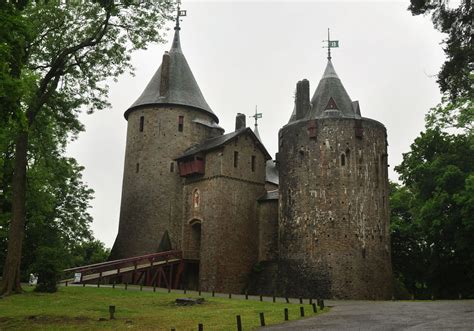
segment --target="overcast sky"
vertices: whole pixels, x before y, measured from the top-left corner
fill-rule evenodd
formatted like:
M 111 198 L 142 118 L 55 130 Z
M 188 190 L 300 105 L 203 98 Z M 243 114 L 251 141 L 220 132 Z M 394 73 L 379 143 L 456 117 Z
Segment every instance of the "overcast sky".
M 408 151 L 410 145 L 423 129 L 425 113 L 441 100 L 435 76 L 445 58 L 440 45 L 443 35 L 434 30 L 428 17 L 413 16 L 406 10 L 409 0 L 393 2 L 383 1 L 360 2 L 356 1 L 307 2 L 245 1 L 183 1 L 182 7 L 188 14 L 181 23 L 181 42 L 183 51 L 206 100 L 220 120 L 220 125 L 228 132 L 233 131 L 235 114 L 239 112 L 252 116 L 256 105 L 264 117 L 258 122 L 260 135 L 270 154 L 274 156 L 278 148 L 278 130 L 288 122 L 293 108 L 293 95 L 297 80 L 308 78 L 312 96 L 326 65 L 327 50 L 322 47 L 327 35 L 327 27 L 331 28 L 331 39 L 338 40 L 341 47 L 332 51 L 334 67 L 352 100 L 359 100 L 362 116 L 375 119 L 383 123 L 388 130 L 390 179 L 396 181 L 398 177 L 393 168 L 402 161 L 402 154 Z M 80 117 L 87 130 L 69 148 L 68 153 L 85 166 L 84 180 L 96 193 L 90 212 L 94 218 L 92 226 L 95 236 L 109 247 L 113 245 L 118 229 L 127 122 L 123 116 L 124 111 L 137 99 L 160 64 L 162 54 L 171 47 L 168 43 L 149 47 L 146 51 L 135 52 L 132 60 L 136 70 L 136 76 L 123 75 L 117 83 L 110 83 L 111 109 Z M 173 31 L 169 30 L 166 39 L 171 42 Z M 253 127 L 253 119 L 247 118 L 247 124 Z

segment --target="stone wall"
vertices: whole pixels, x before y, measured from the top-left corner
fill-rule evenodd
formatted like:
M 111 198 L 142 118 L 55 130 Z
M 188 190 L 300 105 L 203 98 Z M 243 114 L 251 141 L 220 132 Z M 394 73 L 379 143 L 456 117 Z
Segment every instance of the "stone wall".
M 211 117 L 204 112 L 183 106 L 172 106 L 168 107 L 158 106 L 138 109 L 130 113 L 128 117 L 127 135 L 120 216 L 119 231 L 110 258 L 114 259 L 157 252 L 165 231 L 168 231 L 173 249 L 180 249 L 181 245 L 183 205 L 182 201 L 183 195 L 182 190 L 183 180 L 179 175 L 177 164 L 173 160 L 184 152 L 188 148 L 216 134 L 215 130 L 194 122 L 192 120 L 211 121 Z M 179 116 L 183 116 L 183 128 L 180 132 L 178 126 Z M 141 119 L 143 116 L 143 131 L 140 131 Z
M 258 258 L 259 262 L 277 260 L 278 256 L 278 199 L 274 199 L 272 200 L 259 200 L 258 205 L 258 226 L 259 240 L 259 256 Z
M 191 250 L 196 246 L 193 242 L 193 222 L 201 222 L 200 259 L 200 289 L 239 293 L 243 290 L 247 283 L 249 273 L 258 258 L 258 230 L 256 200 L 265 193 L 265 156 L 255 145 L 250 136 L 246 134 L 218 149 L 208 152 L 205 157 L 205 173 L 203 177 L 186 179 L 184 190 L 184 210 L 183 227 L 184 251 Z M 234 167 L 233 157 L 236 150 L 239 154 L 238 166 Z M 255 156 L 255 171 L 251 170 L 251 155 Z M 199 204 L 195 203 L 195 192 L 199 192 Z
M 287 295 L 359 299 L 386 299 L 391 297 L 391 269 L 388 200 L 387 151 L 385 126 L 371 119 L 360 120 L 339 118 L 318 119 L 320 120 L 294 122 L 282 128 L 279 134 L 280 199 L 279 204 L 280 290 Z

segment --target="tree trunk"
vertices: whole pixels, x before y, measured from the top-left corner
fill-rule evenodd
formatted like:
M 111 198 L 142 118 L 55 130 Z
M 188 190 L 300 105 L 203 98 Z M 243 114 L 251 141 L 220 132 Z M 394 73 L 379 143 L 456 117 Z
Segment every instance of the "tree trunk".
M 16 144 L 14 170 L 12 185 L 13 194 L 12 199 L 12 217 L 9 230 L 8 246 L 6 259 L 4 264 L 3 275 L 3 279 L 0 294 L 4 296 L 14 293 L 18 293 L 22 292 L 20 281 L 20 269 L 22 246 L 26 214 L 26 179 L 27 157 L 28 135 L 28 129 L 20 131 L 17 137 Z

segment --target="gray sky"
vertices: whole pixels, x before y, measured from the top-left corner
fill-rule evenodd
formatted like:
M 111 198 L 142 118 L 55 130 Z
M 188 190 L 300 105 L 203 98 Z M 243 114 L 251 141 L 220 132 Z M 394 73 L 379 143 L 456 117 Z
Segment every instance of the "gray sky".
M 259 123 L 259 132 L 270 154 L 274 156 L 278 148 L 278 130 L 289 120 L 293 107 L 293 95 L 297 80 L 308 78 L 312 96 L 326 65 L 326 49 L 321 48 L 327 35 L 327 27 L 331 28 L 331 39 L 339 40 L 340 47 L 332 52 L 334 66 L 352 100 L 359 100 L 362 116 L 375 119 L 383 123 L 388 130 L 390 179 L 395 181 L 398 177 L 393 168 L 401 162 L 402 157 L 424 126 L 424 114 L 441 100 L 435 76 L 445 58 L 440 45 L 443 35 L 434 30 L 428 17 L 412 16 L 406 9 L 410 1 L 389 2 L 385 1 L 278 2 L 224 1 L 215 2 L 185 1 L 181 7 L 189 12 L 181 24 L 181 42 L 183 51 L 206 100 L 220 120 L 220 125 L 228 132 L 233 131 L 235 114 L 239 112 L 252 116 L 256 104 L 263 117 Z M 85 166 L 84 180 L 96 192 L 90 213 L 94 218 L 92 228 L 96 237 L 109 247 L 113 245 L 118 228 L 127 123 L 122 114 L 139 96 L 160 64 L 162 55 L 172 44 L 152 45 L 148 50 L 135 53 L 132 60 L 136 70 L 135 78 L 125 74 L 115 83 L 110 82 L 110 95 L 111 109 L 80 117 L 87 129 L 69 148 L 68 153 Z M 171 42 L 173 31 L 169 30 L 166 39 Z M 253 119 L 247 118 L 247 124 L 253 127 Z

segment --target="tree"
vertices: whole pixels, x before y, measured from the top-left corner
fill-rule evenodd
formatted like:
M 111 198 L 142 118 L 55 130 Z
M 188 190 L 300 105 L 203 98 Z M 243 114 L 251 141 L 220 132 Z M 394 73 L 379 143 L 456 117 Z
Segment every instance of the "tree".
M 444 50 L 447 58 L 438 75 L 438 82 L 441 92 L 446 94 L 450 102 L 455 102 L 460 98 L 464 98 L 473 99 L 473 86 L 472 77 L 470 73 L 474 68 L 474 51 L 473 42 L 472 19 L 474 12 L 471 0 L 461 0 L 457 8 L 450 7 L 449 0 L 411 0 L 409 8 L 413 15 L 430 14 L 434 25 L 436 29 L 448 35 L 443 42 Z
M 425 268 L 421 275 L 410 272 L 404 274 L 416 277 L 418 282 L 426 285 L 435 296 L 452 297 L 460 293 L 466 296 L 474 296 L 474 217 L 474 142 L 473 136 L 468 134 L 450 134 L 436 128 L 427 130 L 412 144 L 410 153 L 404 154 L 403 162 L 395 168 L 405 185 L 404 191 L 398 190 L 397 195 L 409 193 L 409 206 L 403 206 L 404 214 L 403 221 L 411 227 L 404 231 L 415 240 L 413 253 L 420 249 L 422 253 L 415 261 Z M 394 217 L 392 221 L 392 230 L 397 228 L 401 220 Z M 395 237 L 395 242 L 401 243 L 408 242 Z M 396 257 L 402 250 L 396 250 Z
M 25 89 L 10 113 L 10 120 L 14 121 L 17 132 L 14 144 L 14 169 L 12 183 L 12 213 L 9 231 L 7 256 L 4 265 L 2 286 L 0 294 L 5 295 L 21 291 L 20 280 L 20 265 L 26 213 L 26 183 L 31 132 L 35 129 L 43 131 L 39 119 L 43 113 L 51 116 L 48 118 L 76 118 L 81 109 L 88 107 L 88 112 L 108 107 L 107 96 L 108 89 L 104 79 L 111 77 L 115 78 L 127 70 L 131 70 L 130 55 L 133 50 L 145 48 L 149 43 L 162 41 L 159 30 L 168 18 L 173 5 L 166 1 L 128 1 L 116 2 L 109 0 L 88 2 L 62 2 L 6 3 L 13 16 L 27 24 L 30 38 L 24 41 L 21 54 L 25 54 L 22 68 L 18 68 L 19 74 L 12 69 L 8 70 L 11 77 L 19 77 Z

